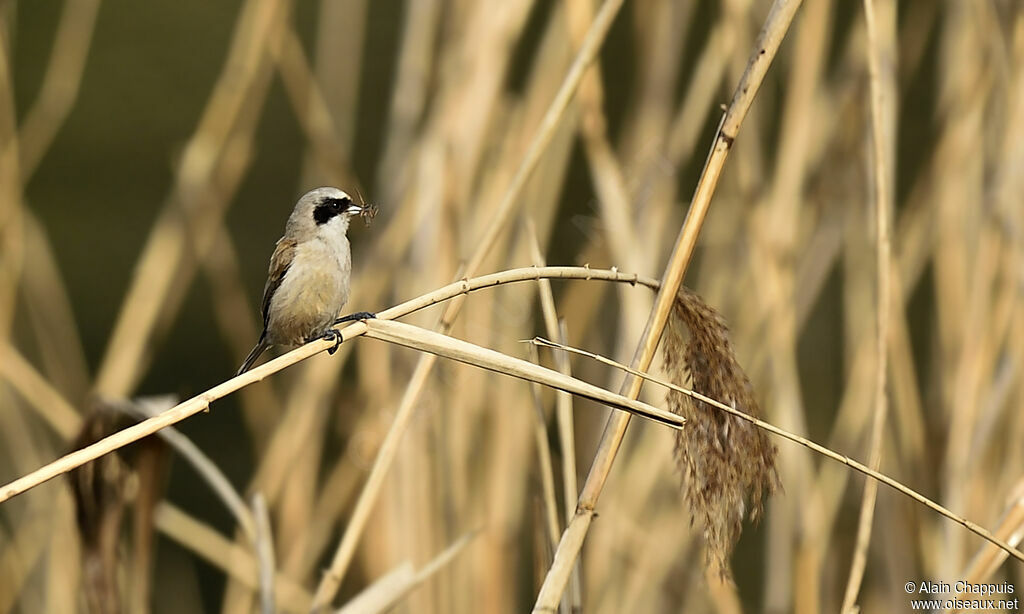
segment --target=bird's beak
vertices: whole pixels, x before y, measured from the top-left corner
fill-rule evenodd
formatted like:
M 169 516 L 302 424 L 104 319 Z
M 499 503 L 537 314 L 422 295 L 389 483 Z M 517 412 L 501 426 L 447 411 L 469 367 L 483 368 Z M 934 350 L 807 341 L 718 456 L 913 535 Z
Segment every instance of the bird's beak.
M 363 205 L 352 204 L 347 208 L 345 212 L 352 215 L 360 215 L 364 212 L 365 208 Z

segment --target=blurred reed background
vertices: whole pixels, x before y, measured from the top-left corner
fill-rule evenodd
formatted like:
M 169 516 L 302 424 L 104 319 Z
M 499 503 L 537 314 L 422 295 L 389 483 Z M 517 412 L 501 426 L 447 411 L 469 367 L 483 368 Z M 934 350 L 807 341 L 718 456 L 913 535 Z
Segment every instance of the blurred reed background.
M 354 310 L 376 311 L 450 282 L 474 253 L 592 21 L 597 2 L 532 0 L 132 2 L 0 2 L 0 481 L 7 483 L 72 449 L 86 414 L 144 395 L 192 396 L 230 377 L 258 335 L 258 301 L 269 255 L 297 195 L 318 184 L 357 188 L 382 211 L 371 227 L 354 226 Z M 109 611 L 111 594 L 130 612 L 250 612 L 261 602 L 252 533 L 273 535 L 278 609 L 304 612 L 347 527 L 376 455 L 404 398 L 415 409 L 333 603 L 341 605 L 393 570 L 425 570 L 397 612 L 521 612 L 530 609 L 597 445 L 607 408 L 444 360 L 423 379 L 413 378 L 418 353 L 360 338 L 232 395 L 178 426 L 253 506 L 243 527 L 191 465 L 163 444 L 140 444 L 74 478 L 93 498 L 96 535 L 80 533 L 68 478 L 59 478 L 0 505 L 0 613 Z M 1013 0 L 959 1 L 876 2 L 886 151 L 896 169 L 887 184 L 893 215 L 888 407 L 881 443 L 882 470 L 1016 544 L 1024 527 L 1024 5 Z M 769 421 L 866 462 L 870 454 L 876 358 L 875 173 L 864 10 L 860 1 L 810 0 L 801 7 L 734 146 L 686 280 L 731 323 L 733 342 Z M 660 277 L 712 139 L 769 7 L 764 0 L 626 1 L 531 178 L 476 273 L 547 263 L 582 264 Z M 782 491 L 769 500 L 765 522 L 746 529 L 732 559 L 734 586 L 710 573 L 679 487 L 670 431 L 634 419 L 605 489 L 567 600 L 588 612 L 837 612 L 848 581 L 864 479 L 848 469 L 777 438 Z M 450 334 L 525 359 L 532 348 L 518 341 L 539 334 L 629 362 L 655 296 L 646 288 L 576 281 L 504 286 L 470 295 Z M 878 498 L 860 603 L 868 612 L 907 610 L 906 581 L 966 579 L 1024 584 L 1024 569 L 960 527 L 883 486 Z M 540 361 L 615 391 L 623 375 L 597 363 L 540 350 Z M 433 328 L 443 307 L 414 314 L 405 321 Z M 641 399 L 664 408 L 664 391 L 648 383 Z M 429 562 L 456 542 L 461 548 L 432 568 Z

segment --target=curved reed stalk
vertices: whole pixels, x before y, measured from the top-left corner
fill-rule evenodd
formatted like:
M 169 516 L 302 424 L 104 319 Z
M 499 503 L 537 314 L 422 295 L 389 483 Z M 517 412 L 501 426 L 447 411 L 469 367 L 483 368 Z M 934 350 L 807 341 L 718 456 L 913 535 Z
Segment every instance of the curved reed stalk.
M 892 56 L 895 52 L 896 9 L 892 2 L 878 1 L 881 25 L 876 25 L 875 0 L 863 0 L 867 38 L 867 58 L 870 80 L 870 101 L 875 189 L 877 326 L 875 368 L 874 411 L 871 429 L 869 461 L 871 469 L 877 471 L 880 466 L 885 423 L 888 412 L 887 381 L 891 292 L 890 271 L 891 264 L 890 225 L 892 189 L 891 153 L 894 149 L 894 137 L 889 119 L 893 116 L 895 88 L 895 81 L 892 71 Z M 865 571 L 877 496 L 877 481 L 867 481 L 864 486 L 854 554 L 841 609 L 843 613 L 857 612 L 856 601 Z M 885 68 L 883 73 L 883 54 Z
M 28 474 L 0 487 L 0 503 L 88 462 L 208 409 L 210 404 L 264 378 L 332 347 L 335 342 L 317 339 L 239 376 L 230 379 L 158 415 L 113 434 L 93 444 L 70 453 Z M 459 281 L 392 307 L 377 314 L 378 319 L 390 320 L 479 289 L 510 283 L 543 279 L 570 279 L 607 281 L 657 287 L 657 282 L 651 279 L 621 273 L 615 270 L 592 269 L 585 267 L 525 267 Z M 367 333 L 366 323 L 357 322 L 341 330 L 342 342 Z

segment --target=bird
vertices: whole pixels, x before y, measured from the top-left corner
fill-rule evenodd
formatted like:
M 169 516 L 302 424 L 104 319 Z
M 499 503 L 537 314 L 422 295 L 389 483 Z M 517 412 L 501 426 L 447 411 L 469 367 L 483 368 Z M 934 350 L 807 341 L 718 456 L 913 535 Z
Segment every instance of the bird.
M 271 346 L 294 347 L 322 337 L 337 342 L 328 352 L 332 355 L 342 340 L 333 326 L 344 322 L 374 318 L 372 313 L 360 312 L 338 318 L 350 295 L 351 253 L 347 232 L 351 218 L 358 215 L 370 217 L 377 210 L 373 205 L 357 204 L 345 191 L 332 187 L 319 187 L 304 194 L 297 202 L 287 221 L 284 234 L 277 242 L 271 258 L 262 300 L 263 329 L 258 341 L 237 372 L 236 376 L 250 369 L 263 352 Z

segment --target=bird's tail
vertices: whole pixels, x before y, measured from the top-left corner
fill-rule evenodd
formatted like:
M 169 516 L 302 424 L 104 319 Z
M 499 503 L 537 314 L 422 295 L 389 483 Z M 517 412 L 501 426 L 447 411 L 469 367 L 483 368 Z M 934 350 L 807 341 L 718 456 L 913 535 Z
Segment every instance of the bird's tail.
M 237 372 L 236 377 L 249 370 L 260 356 L 269 346 L 264 335 L 261 335 L 259 341 L 249 354 Z

